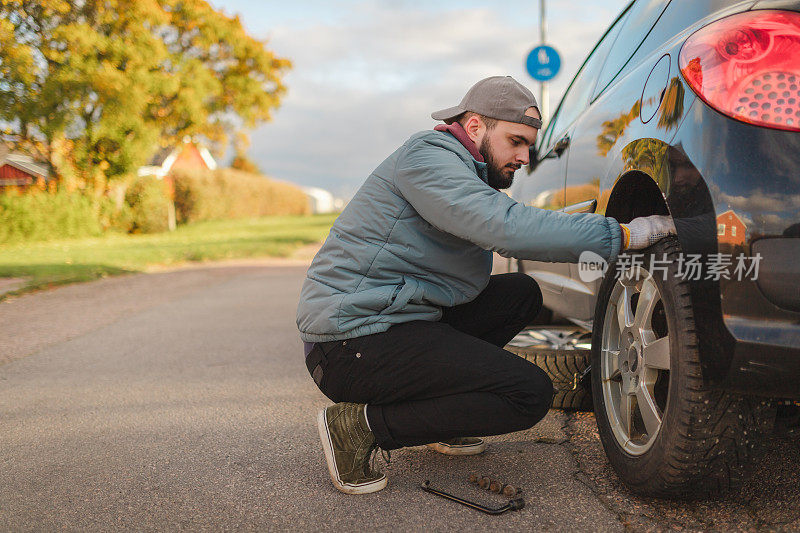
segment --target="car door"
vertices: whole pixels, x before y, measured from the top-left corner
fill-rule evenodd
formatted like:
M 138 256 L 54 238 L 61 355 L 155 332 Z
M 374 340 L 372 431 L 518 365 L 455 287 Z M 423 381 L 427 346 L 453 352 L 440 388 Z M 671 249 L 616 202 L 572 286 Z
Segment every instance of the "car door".
M 596 83 L 597 76 L 603 66 L 605 55 L 613 43 L 628 12 L 627 7 L 603 37 L 581 67 L 568 88 L 538 145 L 532 160 L 533 173 L 520 180 L 519 188 L 512 191 L 512 196 L 520 201 L 536 207 L 561 210 L 572 213 L 593 211 L 596 205 L 591 202 L 572 201 L 565 188 L 569 155 L 575 123 L 588 104 Z M 535 278 L 542 289 L 544 305 L 556 312 L 567 317 L 573 317 L 574 298 L 582 293 L 584 286 L 572 279 L 572 269 L 569 263 L 548 263 L 532 261 L 519 261 L 519 269 Z

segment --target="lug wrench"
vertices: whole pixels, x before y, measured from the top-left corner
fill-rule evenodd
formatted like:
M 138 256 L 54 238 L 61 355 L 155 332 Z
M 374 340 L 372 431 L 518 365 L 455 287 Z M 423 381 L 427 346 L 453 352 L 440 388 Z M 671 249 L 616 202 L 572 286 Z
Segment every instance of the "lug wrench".
M 496 508 L 490 508 L 468 500 L 463 499 L 445 492 L 431 488 L 429 480 L 424 480 L 420 487 L 425 491 L 453 501 L 488 514 L 496 515 L 501 514 L 509 510 L 518 510 L 524 508 L 524 498 L 511 499 L 506 505 Z

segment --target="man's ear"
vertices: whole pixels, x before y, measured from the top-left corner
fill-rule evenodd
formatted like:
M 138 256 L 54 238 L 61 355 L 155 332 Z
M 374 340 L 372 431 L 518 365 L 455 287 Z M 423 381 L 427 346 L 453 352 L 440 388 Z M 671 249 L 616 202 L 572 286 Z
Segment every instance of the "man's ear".
M 480 144 L 486 129 L 485 126 L 481 120 L 477 115 L 471 115 L 465 123 L 464 128 L 469 138 L 476 144 Z

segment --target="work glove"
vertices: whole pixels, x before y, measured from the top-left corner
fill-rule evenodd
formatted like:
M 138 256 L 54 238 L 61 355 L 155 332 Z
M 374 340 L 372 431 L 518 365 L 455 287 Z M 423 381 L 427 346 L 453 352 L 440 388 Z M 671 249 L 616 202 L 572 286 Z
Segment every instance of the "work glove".
M 623 232 L 623 250 L 632 249 L 642 249 L 651 246 L 661 239 L 671 234 L 676 234 L 676 230 L 671 216 L 653 215 L 652 216 L 635 218 L 630 222 L 626 224 L 619 224 Z

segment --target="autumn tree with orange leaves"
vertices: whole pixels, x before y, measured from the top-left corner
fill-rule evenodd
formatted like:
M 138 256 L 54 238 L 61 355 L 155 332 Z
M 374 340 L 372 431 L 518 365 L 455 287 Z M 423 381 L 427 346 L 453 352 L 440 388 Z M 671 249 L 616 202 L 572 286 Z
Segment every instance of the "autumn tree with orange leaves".
M 135 171 L 161 146 L 168 146 L 188 135 L 203 137 L 219 150 L 256 125 L 269 120 L 286 90 L 282 80 L 291 62 L 275 55 L 266 47 L 266 43 L 247 34 L 238 17 L 227 16 L 203 0 L 0 0 L 0 125 L 4 139 L 46 161 L 67 188 L 83 188 L 101 196 L 111 182 Z

